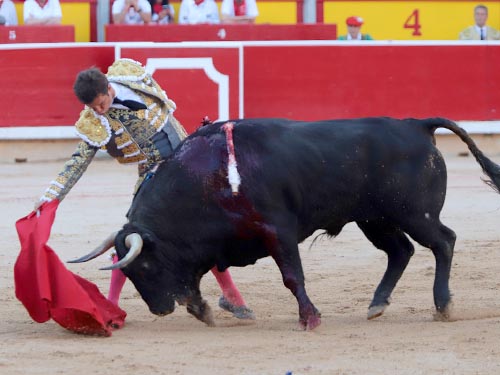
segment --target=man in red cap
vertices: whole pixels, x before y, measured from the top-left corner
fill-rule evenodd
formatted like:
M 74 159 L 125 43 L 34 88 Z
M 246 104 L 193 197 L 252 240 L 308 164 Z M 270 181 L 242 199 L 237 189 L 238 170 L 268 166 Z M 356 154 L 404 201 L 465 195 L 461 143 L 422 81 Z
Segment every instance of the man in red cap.
M 347 29 L 348 33 L 345 35 L 338 36 L 338 40 L 374 40 L 369 34 L 362 34 L 360 31 L 361 27 L 363 24 L 363 18 L 356 16 L 351 16 L 346 19 Z

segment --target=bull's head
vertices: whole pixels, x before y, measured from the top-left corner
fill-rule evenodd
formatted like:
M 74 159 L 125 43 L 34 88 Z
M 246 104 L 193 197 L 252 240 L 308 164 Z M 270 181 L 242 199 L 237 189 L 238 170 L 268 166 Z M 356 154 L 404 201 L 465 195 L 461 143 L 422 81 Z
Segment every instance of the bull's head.
M 150 231 L 127 224 L 120 232 L 111 235 L 98 247 L 92 253 L 70 262 L 74 263 L 87 261 L 102 254 L 114 245 L 119 259 L 118 263 L 102 268 L 106 270 L 121 269 L 126 276 L 130 279 L 153 314 L 162 316 L 172 313 L 175 308 L 175 302 L 181 305 L 186 305 L 189 312 L 208 325 L 214 325 L 209 305 L 202 299 L 199 287 L 200 280 L 204 272 L 198 273 L 194 271 L 192 265 L 175 246 L 160 239 Z

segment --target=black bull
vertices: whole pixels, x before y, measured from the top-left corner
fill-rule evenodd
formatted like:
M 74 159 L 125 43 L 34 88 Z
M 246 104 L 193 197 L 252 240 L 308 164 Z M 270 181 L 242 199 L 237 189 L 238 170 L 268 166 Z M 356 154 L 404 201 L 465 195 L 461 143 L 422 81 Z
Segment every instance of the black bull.
M 407 235 L 419 244 L 432 250 L 436 261 L 434 301 L 439 316 L 448 317 L 450 303 L 449 278 L 456 234 L 441 223 L 439 216 L 445 199 L 447 179 L 445 163 L 441 154 L 435 146 L 434 131 L 438 128 L 448 128 L 465 142 L 484 172 L 492 180 L 487 182 L 497 191 L 500 187 L 500 167 L 484 156 L 464 130 L 451 121 L 439 118 L 421 120 L 413 119 L 367 118 L 363 119 L 301 122 L 278 119 L 249 119 L 234 121 L 234 143 L 241 183 L 238 194 L 233 194 L 227 179 L 228 149 L 222 122 L 202 127 L 182 143 L 170 159 L 159 167 L 156 175 L 142 186 L 129 211 L 129 222 L 116 236 L 115 245 L 120 261 L 118 265 L 132 282 L 154 314 L 163 315 L 173 312 L 176 301 L 187 306 L 188 311 L 207 324 L 214 324 L 209 307 L 202 298 L 199 287 L 202 276 L 216 264 L 220 271 L 232 266 L 246 266 L 263 257 L 272 256 L 281 271 L 284 285 L 296 296 L 299 307 L 299 323 L 309 330 L 320 324 L 320 314 L 306 294 L 298 244 L 320 228 L 333 237 L 338 235 L 345 224 L 355 222 L 370 241 L 388 255 L 387 269 L 375 292 L 369 308 L 368 319 L 382 314 L 389 303 L 390 296 L 414 252 L 414 248 Z M 131 256 L 131 236 L 139 240 Z

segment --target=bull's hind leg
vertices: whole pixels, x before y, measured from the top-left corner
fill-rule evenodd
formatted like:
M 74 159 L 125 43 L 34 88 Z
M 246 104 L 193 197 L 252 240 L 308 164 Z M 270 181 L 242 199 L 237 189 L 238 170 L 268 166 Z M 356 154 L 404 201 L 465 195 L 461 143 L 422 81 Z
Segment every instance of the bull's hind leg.
M 435 257 L 436 265 L 434 285 L 433 289 L 435 306 L 437 311 L 436 319 L 445 320 L 449 319 L 451 296 L 449 286 L 449 280 L 456 236 L 452 230 L 445 226 L 437 219 L 426 218 L 424 221 L 411 225 L 407 232 L 413 239 L 423 246 L 431 249 Z
M 376 290 L 368 311 L 367 319 L 373 319 L 382 315 L 386 308 L 390 303 L 390 297 L 392 292 L 404 271 L 414 251 L 413 245 L 402 231 L 391 225 L 379 222 L 361 222 L 357 224 L 366 236 L 377 248 L 382 250 L 387 253 L 388 258 L 387 269 L 381 281 Z

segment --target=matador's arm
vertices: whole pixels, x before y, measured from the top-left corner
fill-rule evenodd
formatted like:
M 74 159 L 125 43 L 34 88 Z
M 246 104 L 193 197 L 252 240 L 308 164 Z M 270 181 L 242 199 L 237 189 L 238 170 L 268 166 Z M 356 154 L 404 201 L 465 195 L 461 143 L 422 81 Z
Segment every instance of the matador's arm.
M 65 163 L 63 169 L 58 175 L 55 180 L 51 181 L 50 185 L 46 190 L 44 194 L 40 199 L 42 201 L 51 201 L 55 199 L 62 201 L 67 194 L 84 173 L 97 152 L 98 148 L 91 146 L 85 142 L 81 141 L 69 160 Z

